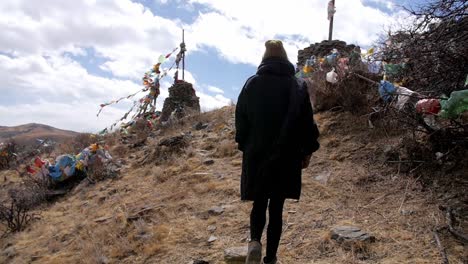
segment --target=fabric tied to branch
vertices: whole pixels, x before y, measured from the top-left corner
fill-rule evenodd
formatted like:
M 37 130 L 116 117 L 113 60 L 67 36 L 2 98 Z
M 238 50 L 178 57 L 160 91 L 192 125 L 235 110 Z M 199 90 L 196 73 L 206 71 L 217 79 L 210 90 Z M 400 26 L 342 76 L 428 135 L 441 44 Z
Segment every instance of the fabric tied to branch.
M 391 83 L 387 81 L 383 80 L 380 82 L 379 89 L 379 93 L 381 98 L 386 102 L 387 102 L 391 101 L 392 97 L 396 90 L 395 86 Z
M 456 118 L 463 113 L 467 111 L 468 111 L 468 90 L 462 90 L 460 91 L 456 91 L 452 92 L 449 99 L 447 100 L 441 100 L 442 111 L 441 112 L 441 116 L 445 118 Z
M 441 105 L 439 99 L 421 99 L 423 100 L 419 100 L 416 105 L 416 111 L 421 114 L 432 115 L 436 115 L 440 112 L 441 108 Z
M 326 80 L 331 83 L 334 84 L 338 82 L 338 74 L 336 73 L 334 68 L 333 67 L 332 71 L 328 72 L 326 75 Z
M 404 87 L 397 86 L 396 89 L 396 91 L 398 95 L 398 99 L 396 103 L 396 105 L 397 109 L 402 110 L 407 103 L 410 98 L 414 93 L 414 91 Z

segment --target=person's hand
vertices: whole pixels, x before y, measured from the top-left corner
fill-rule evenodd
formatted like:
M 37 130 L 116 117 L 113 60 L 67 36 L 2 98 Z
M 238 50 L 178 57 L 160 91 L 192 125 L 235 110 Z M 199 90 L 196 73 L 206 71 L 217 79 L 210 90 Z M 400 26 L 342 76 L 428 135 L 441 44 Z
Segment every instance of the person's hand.
M 311 160 L 312 155 L 309 155 L 305 156 L 302 160 L 302 169 L 304 169 L 308 167 L 310 163 L 310 158 Z

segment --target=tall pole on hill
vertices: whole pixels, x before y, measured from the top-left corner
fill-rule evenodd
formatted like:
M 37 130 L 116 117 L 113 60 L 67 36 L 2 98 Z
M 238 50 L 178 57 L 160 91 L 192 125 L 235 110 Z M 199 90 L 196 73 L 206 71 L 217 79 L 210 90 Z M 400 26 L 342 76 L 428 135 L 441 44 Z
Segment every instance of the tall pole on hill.
M 183 51 L 182 56 L 182 80 L 186 80 L 184 78 L 185 62 L 185 51 Z M 182 35 L 182 39 L 181 48 L 184 49 L 185 49 L 184 33 L 184 29 L 183 28 Z
M 330 0 L 328 7 L 328 19 L 330 20 L 329 27 L 329 36 L 328 40 L 330 41 L 332 40 L 333 30 L 334 15 L 335 9 L 335 0 Z

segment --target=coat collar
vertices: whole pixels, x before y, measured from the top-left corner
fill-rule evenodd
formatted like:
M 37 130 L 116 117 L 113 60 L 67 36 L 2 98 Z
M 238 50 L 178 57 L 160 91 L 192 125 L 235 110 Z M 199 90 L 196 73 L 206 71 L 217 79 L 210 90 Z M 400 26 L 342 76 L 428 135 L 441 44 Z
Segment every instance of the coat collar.
M 277 57 L 269 57 L 271 58 L 264 59 L 258 67 L 257 74 L 261 75 L 265 74 L 278 75 L 293 76 L 295 72 L 294 70 L 294 66 L 287 60 Z

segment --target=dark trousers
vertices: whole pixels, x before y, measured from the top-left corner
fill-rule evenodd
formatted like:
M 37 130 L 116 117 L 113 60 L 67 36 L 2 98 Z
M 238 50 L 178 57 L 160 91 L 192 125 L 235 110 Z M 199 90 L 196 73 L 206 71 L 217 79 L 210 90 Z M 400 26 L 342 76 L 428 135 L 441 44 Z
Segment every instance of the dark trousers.
M 253 206 L 250 217 L 250 226 L 251 240 L 261 241 L 262 234 L 266 223 L 266 212 L 267 206 L 269 213 L 269 221 L 267 231 L 267 242 L 265 262 L 269 262 L 273 260 L 276 256 L 282 231 L 282 213 L 285 199 L 281 198 L 271 198 L 268 204 L 268 199 L 256 200 L 254 201 Z

